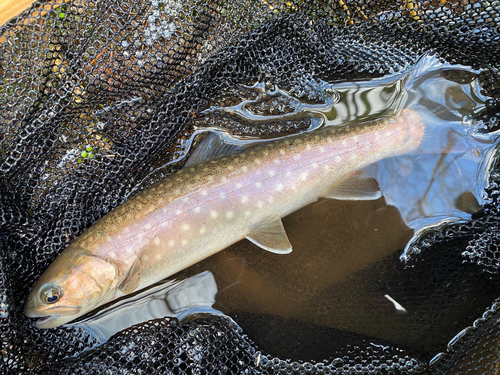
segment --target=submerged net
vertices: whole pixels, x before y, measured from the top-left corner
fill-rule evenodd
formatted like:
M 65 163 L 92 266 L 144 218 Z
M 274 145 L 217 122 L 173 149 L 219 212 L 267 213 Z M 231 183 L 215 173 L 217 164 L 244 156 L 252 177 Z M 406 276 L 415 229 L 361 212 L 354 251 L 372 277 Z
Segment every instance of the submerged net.
M 240 135 L 284 135 L 306 129 L 314 125 L 314 116 L 281 118 L 277 115 L 297 112 L 297 105 L 288 98 L 273 97 L 254 102 L 253 114 L 277 116 L 274 121 L 249 122 L 227 108 L 257 97 L 255 84 L 283 89 L 305 102 L 325 103 L 325 83 L 381 77 L 408 69 L 425 51 L 434 50 L 445 61 L 481 69 L 479 80 L 487 106 L 477 117 L 495 129 L 500 111 L 500 2 L 475 0 L 395 1 L 342 0 L 332 1 L 116 1 L 40 1 L 0 29 L 0 143 L 0 245 L 0 301 L 1 372 L 12 373 L 265 373 L 389 374 L 434 373 L 494 374 L 498 365 L 499 305 L 493 303 L 498 296 L 500 257 L 498 246 L 500 215 L 498 202 L 500 175 L 493 173 L 488 193 L 493 201 L 469 222 L 435 230 L 419 242 L 420 253 L 412 259 L 410 272 L 395 256 L 371 265 L 386 278 L 373 283 L 373 289 L 389 287 L 394 295 L 413 296 L 405 304 L 420 312 L 411 320 L 400 320 L 399 338 L 393 342 L 268 315 L 235 314 L 227 318 L 205 318 L 183 323 L 163 318 L 128 329 L 95 348 L 96 341 L 80 328 L 36 329 L 21 310 L 32 285 L 62 249 L 99 218 L 137 192 L 181 168 L 194 126 L 218 126 Z M 318 309 L 336 309 L 317 298 Z M 451 345 L 446 345 L 458 333 Z

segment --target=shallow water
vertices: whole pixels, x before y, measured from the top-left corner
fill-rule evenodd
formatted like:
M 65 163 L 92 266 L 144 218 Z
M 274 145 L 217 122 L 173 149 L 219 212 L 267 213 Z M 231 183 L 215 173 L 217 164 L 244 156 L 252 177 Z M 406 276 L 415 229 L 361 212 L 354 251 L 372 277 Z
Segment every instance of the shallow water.
M 256 342 L 272 354 L 281 353 L 279 345 L 286 346 L 284 342 L 266 345 L 267 336 L 278 335 L 281 329 L 275 318 L 304 323 L 301 334 L 305 334 L 311 326 L 356 334 L 373 339 L 373 343 L 388 342 L 418 351 L 436 351 L 462 328 L 463 321 L 475 318 L 476 310 L 482 311 L 479 295 L 472 304 L 468 291 L 463 291 L 463 305 L 452 310 L 456 300 L 442 301 L 449 323 L 442 319 L 436 331 L 422 307 L 434 298 L 429 288 L 443 285 L 425 281 L 425 274 L 404 268 L 403 257 L 418 257 L 412 246 L 419 236 L 437 225 L 467 220 L 485 204 L 487 197 L 483 193 L 495 155 L 498 135 L 482 133 L 483 124 L 468 119 L 484 108 L 484 99 L 481 95 L 476 72 L 465 67 L 440 64 L 431 54 L 423 57 L 414 69 L 394 76 L 363 82 L 336 84 L 316 83 L 318 103 L 302 103 L 285 91 L 259 84 L 250 89 L 259 91 L 258 99 L 250 99 L 230 108 L 217 108 L 218 117 L 223 113 L 249 121 L 265 122 L 265 116 L 251 109 L 251 104 L 266 96 L 281 97 L 292 110 L 285 115 L 287 119 L 311 119 L 309 128 L 301 131 L 311 131 L 320 126 L 349 126 L 383 117 L 400 108 L 410 108 L 419 112 L 427 129 L 425 138 L 419 153 L 384 160 L 363 172 L 376 177 L 384 194 L 383 198 L 373 201 L 343 201 L 322 199 L 284 218 L 283 223 L 295 251 L 288 255 L 271 254 L 244 240 L 170 278 L 185 281 L 165 284 L 155 288 L 154 294 L 143 293 L 130 303 L 121 303 L 82 324 L 105 340 L 115 332 L 144 320 L 167 315 L 182 319 L 194 314 L 222 312 L 234 318 Z M 183 292 L 183 286 L 197 285 L 194 300 L 186 297 L 175 310 L 171 308 L 173 296 Z M 117 324 L 104 330 L 102 319 L 112 317 Z M 255 142 L 259 139 L 232 137 L 234 142 Z M 335 356 L 335 350 L 326 348 L 326 354 Z M 275 121 L 280 115 L 273 114 L 269 119 Z M 484 297 L 488 303 L 494 298 Z

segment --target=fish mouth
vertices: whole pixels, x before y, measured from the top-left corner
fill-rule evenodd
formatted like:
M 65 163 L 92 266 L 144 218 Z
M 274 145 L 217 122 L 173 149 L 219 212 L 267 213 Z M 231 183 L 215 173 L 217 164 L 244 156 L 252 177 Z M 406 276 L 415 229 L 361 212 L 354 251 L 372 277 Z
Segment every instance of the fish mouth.
M 54 314 L 46 316 L 38 317 L 38 319 L 34 322 L 36 327 L 41 329 L 54 328 L 70 322 L 76 319 L 79 315 L 74 314 L 66 315 L 60 315 Z
M 35 326 L 38 328 L 53 328 L 69 322 L 77 318 L 81 308 L 77 307 L 58 307 L 56 308 L 48 309 L 41 312 L 25 312 L 26 316 L 30 318 L 38 318 L 35 322 Z M 59 314 L 53 312 L 62 312 Z
M 49 316 L 41 317 L 35 321 L 35 326 L 38 328 L 52 328 L 60 324 L 53 325 L 55 321 L 61 317 L 57 315 L 51 315 Z

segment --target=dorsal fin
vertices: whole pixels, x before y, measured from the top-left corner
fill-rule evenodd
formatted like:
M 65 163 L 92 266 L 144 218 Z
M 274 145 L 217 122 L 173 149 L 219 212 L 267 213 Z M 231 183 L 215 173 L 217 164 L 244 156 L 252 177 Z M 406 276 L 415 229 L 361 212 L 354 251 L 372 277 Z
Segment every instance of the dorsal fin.
M 206 138 L 198 146 L 188 159 L 184 167 L 192 166 L 218 159 L 225 156 L 241 152 L 247 149 L 249 146 L 245 144 L 240 144 L 230 143 L 226 141 L 216 132 L 210 132 Z
M 255 227 L 251 232 L 247 234 L 246 238 L 263 249 L 278 254 L 287 254 L 292 251 L 292 247 L 289 241 L 279 215 L 272 215 Z

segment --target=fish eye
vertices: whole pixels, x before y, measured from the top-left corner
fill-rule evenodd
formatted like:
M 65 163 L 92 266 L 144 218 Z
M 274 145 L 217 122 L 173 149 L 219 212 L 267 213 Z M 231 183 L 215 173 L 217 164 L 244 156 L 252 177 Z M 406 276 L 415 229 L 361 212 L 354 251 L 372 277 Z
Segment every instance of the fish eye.
M 40 296 L 41 300 L 45 303 L 50 304 L 57 302 L 62 296 L 62 289 L 58 286 L 50 284 L 48 285 L 43 285 L 40 291 Z

